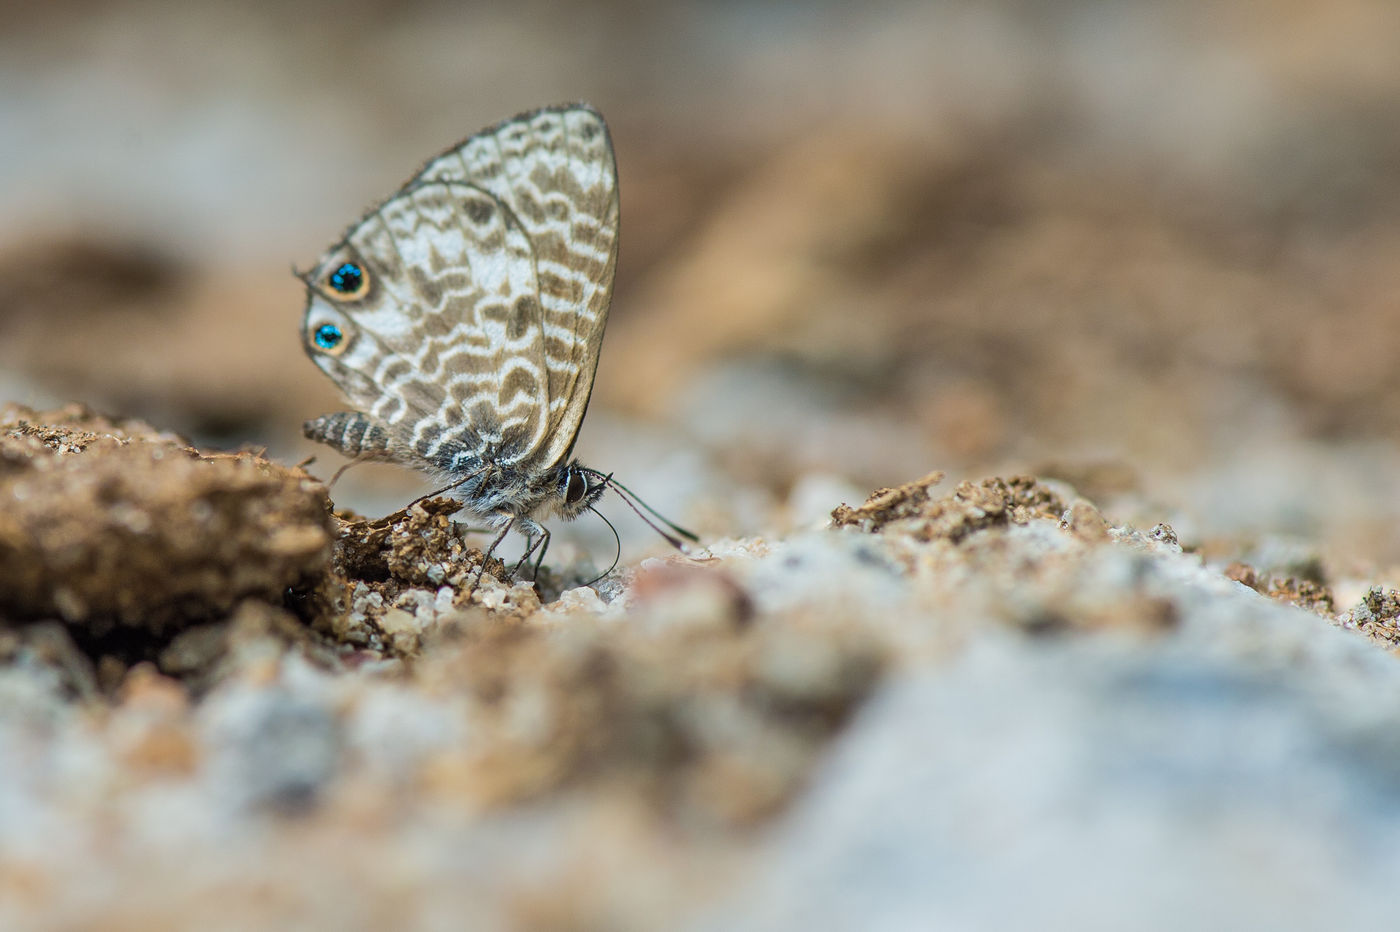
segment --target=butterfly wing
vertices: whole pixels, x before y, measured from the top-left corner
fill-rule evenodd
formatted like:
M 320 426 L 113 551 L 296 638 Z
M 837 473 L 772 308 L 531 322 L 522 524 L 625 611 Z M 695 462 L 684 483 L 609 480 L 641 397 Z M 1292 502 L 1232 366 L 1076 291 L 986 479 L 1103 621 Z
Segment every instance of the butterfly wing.
M 540 471 L 556 467 L 569 457 L 590 398 L 611 296 L 618 244 L 619 206 L 615 159 L 607 126 L 598 112 L 582 104 L 542 109 L 516 117 L 472 137 L 425 165 L 416 181 L 468 182 L 495 196 L 518 221 L 530 243 L 536 278 L 542 355 L 546 374 L 544 429 L 526 459 Z
M 548 471 L 568 458 L 587 407 L 611 295 L 619 215 L 615 162 L 606 124 L 592 107 L 573 105 L 528 112 L 471 137 L 428 163 L 400 192 L 364 217 L 306 278 L 310 294 L 303 328 L 306 351 L 362 412 L 330 415 L 307 424 L 307 434 L 354 455 L 374 455 L 418 467 L 457 473 L 484 459 Z M 328 284 L 346 263 L 364 271 L 363 288 L 344 293 Z M 340 335 L 333 346 L 322 345 L 324 332 Z
M 365 217 L 308 275 L 309 299 L 303 327 L 307 352 L 365 415 L 362 434 L 377 439 L 386 458 L 421 468 L 458 472 L 481 460 L 516 461 L 543 445 L 546 430 L 547 388 L 536 263 L 530 239 L 511 211 L 488 190 L 458 181 L 416 180 Z M 354 289 L 337 290 L 337 274 L 348 267 L 355 272 Z

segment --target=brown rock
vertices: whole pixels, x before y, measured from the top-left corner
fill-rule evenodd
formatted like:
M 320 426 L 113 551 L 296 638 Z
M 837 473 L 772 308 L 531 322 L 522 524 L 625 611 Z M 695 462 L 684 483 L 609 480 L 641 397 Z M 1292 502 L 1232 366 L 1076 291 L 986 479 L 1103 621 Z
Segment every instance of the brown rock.
M 1053 491 L 1030 477 L 990 478 L 976 483 L 968 481 L 960 483 L 951 495 L 938 499 L 930 497 L 929 489 L 943 478 L 942 472 L 934 472 L 918 480 L 893 488 L 879 489 L 860 507 L 840 506 L 832 512 L 832 527 L 854 526 L 871 533 L 883 531 L 888 525 L 898 525 L 899 529 L 922 541 L 945 538 L 955 543 L 969 534 L 987 527 L 1026 523 L 1035 518 L 1059 520 L 1067 509 L 1066 503 Z
M 0 618 L 12 621 L 50 617 L 101 628 L 114 624 L 160 631 L 221 617 L 247 597 L 280 604 L 287 589 L 324 573 L 329 556 L 328 504 L 324 488 L 300 470 L 290 469 L 251 453 L 202 455 L 174 437 L 137 422 L 116 422 L 76 407 L 41 413 L 13 405 L 0 411 L 0 537 Z

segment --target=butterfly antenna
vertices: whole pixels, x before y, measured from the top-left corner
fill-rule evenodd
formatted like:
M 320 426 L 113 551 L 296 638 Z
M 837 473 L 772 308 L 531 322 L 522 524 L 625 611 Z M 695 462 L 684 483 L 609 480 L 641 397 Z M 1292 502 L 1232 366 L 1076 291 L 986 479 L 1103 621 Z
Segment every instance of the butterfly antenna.
M 696 534 L 678 525 L 662 515 L 619 481 L 613 478 L 611 473 L 604 475 L 595 471 L 595 475 L 602 476 L 605 485 L 613 486 L 619 493 L 619 497 L 623 498 L 643 519 L 647 524 L 671 541 L 671 536 L 663 533 L 638 510 L 638 505 L 664 524 L 678 535 L 692 542 L 698 543 L 700 539 Z M 681 547 L 673 542 L 673 546 Z
M 658 534 L 677 550 L 685 551 L 684 544 L 681 539 L 663 529 L 647 517 L 628 496 L 623 494 L 619 491 L 619 498 L 631 508 L 645 524 Z M 699 539 L 685 532 L 693 540 Z
M 608 569 L 598 576 L 583 585 L 592 586 L 610 574 L 616 567 L 620 559 L 621 549 L 620 537 L 614 525 L 600 512 L 599 512 L 590 505 L 586 508 L 596 515 L 607 525 L 614 535 L 616 548 L 614 560 Z

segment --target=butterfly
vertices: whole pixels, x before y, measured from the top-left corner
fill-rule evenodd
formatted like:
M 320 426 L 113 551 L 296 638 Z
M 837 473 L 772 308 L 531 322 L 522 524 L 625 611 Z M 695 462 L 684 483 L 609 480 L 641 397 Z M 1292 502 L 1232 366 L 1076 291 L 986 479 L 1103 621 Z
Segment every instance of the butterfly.
M 499 529 L 488 555 L 512 528 L 524 534 L 527 546 L 517 569 L 540 547 L 537 570 L 550 534 L 541 522 L 550 517 L 571 520 L 592 507 L 610 486 L 636 511 L 627 490 L 606 474 L 582 465 L 571 456 L 590 398 L 609 307 L 617 258 L 619 209 L 616 163 L 608 127 L 599 112 L 586 104 L 535 109 L 485 129 L 432 159 L 392 196 L 363 215 L 302 279 L 308 292 L 302 331 L 305 352 L 339 387 L 355 408 L 306 421 L 304 434 L 356 460 L 381 460 L 415 468 L 436 477 L 469 512 Z M 679 534 L 695 537 L 656 515 Z

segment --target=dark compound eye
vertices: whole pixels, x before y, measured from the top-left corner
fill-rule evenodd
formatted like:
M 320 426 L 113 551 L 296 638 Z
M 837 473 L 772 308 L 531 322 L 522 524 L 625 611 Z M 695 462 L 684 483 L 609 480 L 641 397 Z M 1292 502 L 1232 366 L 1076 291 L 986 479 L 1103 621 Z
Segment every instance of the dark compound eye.
M 313 337 L 315 344 L 322 349 L 329 351 L 333 350 L 343 342 L 343 333 L 337 326 L 328 323 L 322 325 L 315 330 Z
M 335 269 L 330 275 L 327 281 L 331 289 L 340 294 L 355 297 L 362 295 L 367 289 L 367 277 L 364 271 L 358 264 L 351 262 L 345 262 Z
M 578 472 L 574 472 L 570 476 L 566 487 L 565 496 L 566 503 L 571 504 L 578 502 L 583 498 L 587 491 L 587 483 L 582 474 Z

